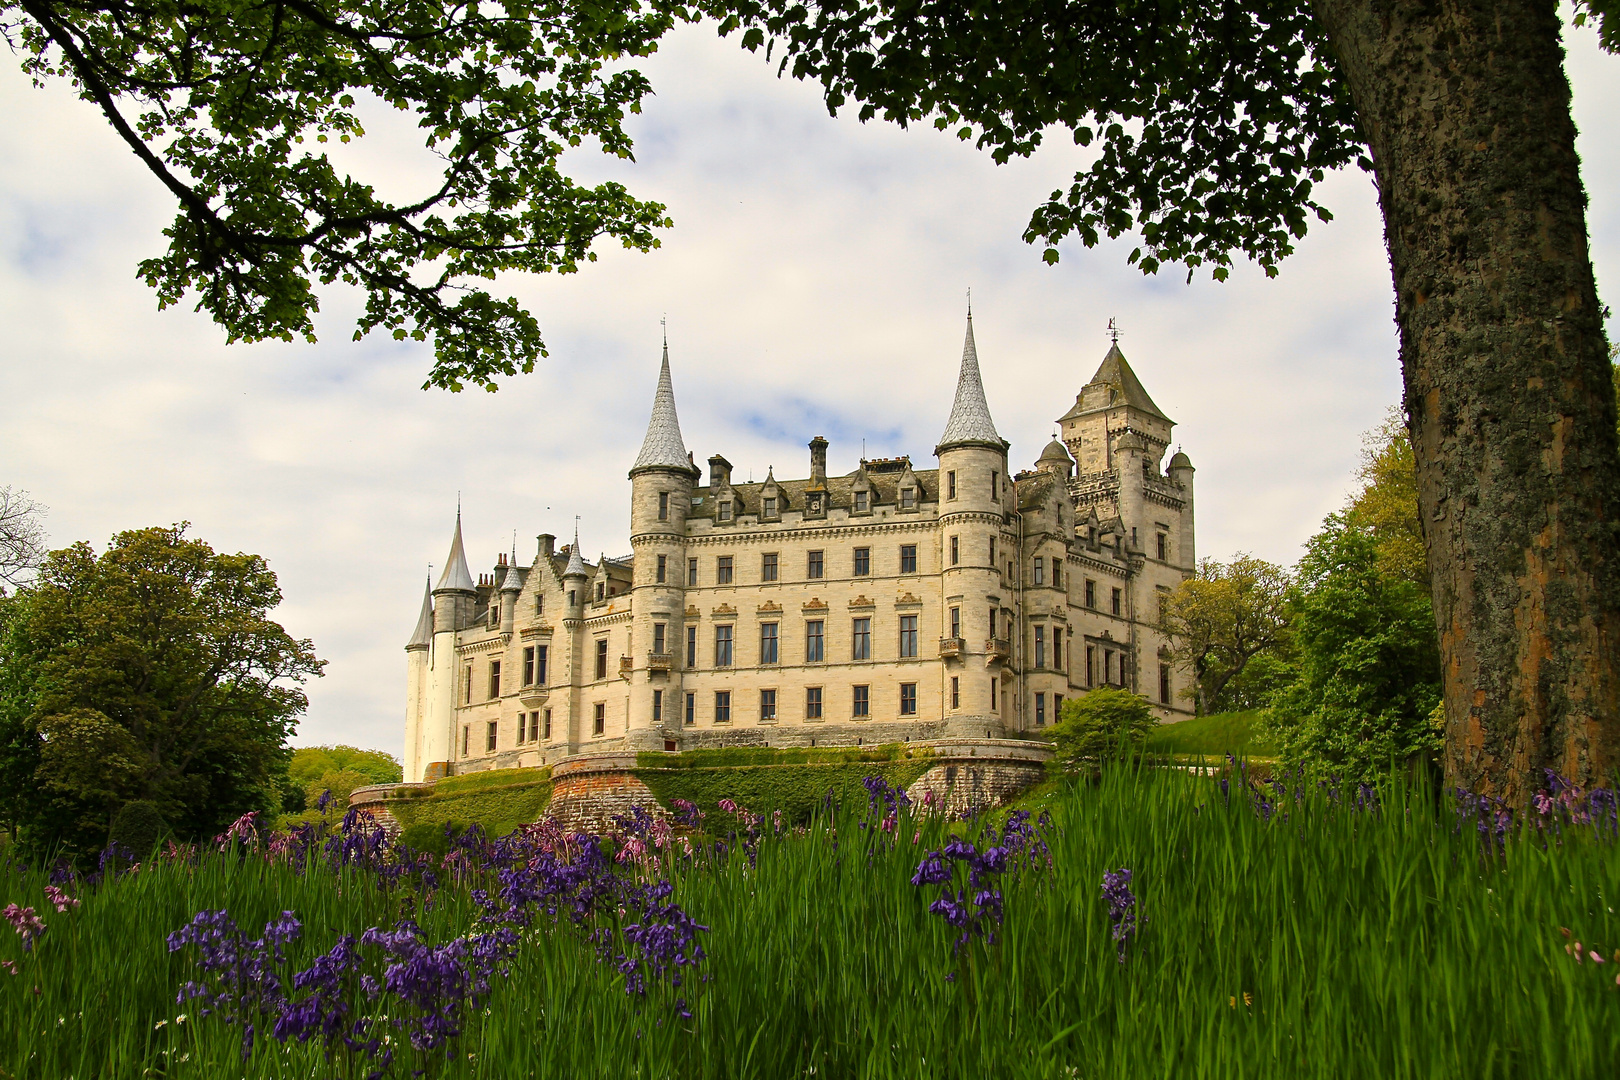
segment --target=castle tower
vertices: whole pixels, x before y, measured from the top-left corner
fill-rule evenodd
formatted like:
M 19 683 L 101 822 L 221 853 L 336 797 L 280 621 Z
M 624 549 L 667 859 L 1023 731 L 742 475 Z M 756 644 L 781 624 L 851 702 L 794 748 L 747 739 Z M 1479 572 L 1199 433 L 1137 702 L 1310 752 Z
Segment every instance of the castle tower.
M 660 750 L 680 727 L 681 671 L 674 659 L 684 625 L 686 566 L 686 524 L 693 488 L 700 475 L 685 447 L 676 412 L 666 336 L 652 411 L 641 451 L 628 476 L 632 482 L 631 541 L 634 556 L 631 606 L 636 615 L 632 623 L 628 737 L 631 748 Z
M 432 595 L 432 582 L 430 577 L 425 581 L 422 609 L 414 631 L 405 648 L 407 653 L 407 692 L 404 755 L 404 775 L 408 780 L 419 775 L 420 744 L 428 687 L 430 658 L 434 630 Z
M 1007 698 L 1012 689 L 1007 620 L 1015 600 L 1001 568 L 1018 554 L 1003 536 L 1012 486 L 1007 467 L 1008 443 L 997 433 L 984 395 L 970 311 L 957 389 L 950 417 L 934 453 L 939 458 L 940 550 L 944 652 L 947 657 L 942 690 L 944 714 L 953 733 L 981 736 L 1002 733 L 1004 716 L 1013 715 Z
M 477 590 L 468 567 L 464 551 L 459 509 L 452 543 L 441 578 L 432 593 L 433 633 L 427 672 L 427 695 L 421 717 L 416 775 L 407 773 L 407 780 L 435 780 L 448 774 L 455 757 L 455 701 L 459 675 L 457 655 L 458 631 L 472 623 Z

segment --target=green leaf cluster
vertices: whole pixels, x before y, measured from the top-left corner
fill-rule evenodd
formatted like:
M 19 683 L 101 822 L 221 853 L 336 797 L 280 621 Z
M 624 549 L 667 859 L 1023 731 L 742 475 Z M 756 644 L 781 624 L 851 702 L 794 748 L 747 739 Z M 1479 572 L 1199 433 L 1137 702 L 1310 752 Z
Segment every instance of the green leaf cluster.
M 219 554 L 178 525 L 119 533 L 99 556 L 84 542 L 50 554 L 35 580 L 0 606 L 0 815 L 35 853 L 87 854 L 101 849 L 118 809 L 135 800 L 151 801 L 174 832 L 187 839 L 212 835 L 246 810 L 278 811 L 288 755 L 285 744 L 307 702 L 300 685 L 323 668 L 308 640 L 295 640 L 268 616 L 282 598 L 274 575 L 259 556 Z
M 649 55 L 674 18 L 659 5 L 630 0 L 511 0 L 449 5 L 429 0 L 300 0 L 294 3 L 244 4 L 229 0 L 7 0 L 0 24 L 36 85 L 61 77 L 106 116 L 115 132 L 179 203 L 165 252 L 138 267 L 164 308 L 191 298 L 237 341 L 314 339 L 319 286 L 356 285 L 367 295 L 354 337 L 380 330 L 399 340 L 433 340 L 436 359 L 426 384 L 457 390 L 469 382 L 493 390 L 496 376 L 529 371 L 546 352 L 537 320 L 512 297 L 500 298 L 481 286 L 506 271 L 574 273 L 604 236 L 638 251 L 658 246 L 654 231 L 670 224 L 662 204 L 635 199 L 616 181 L 581 186 L 561 170 L 564 153 L 587 144 L 616 159 L 633 157 L 624 121 L 652 90 L 645 77 L 620 61 Z M 420 186 L 385 173 L 357 179 L 336 150 L 392 114 L 415 128 L 437 178 Z
M 1068 774 L 1080 769 L 1094 769 L 1109 761 L 1132 757 L 1138 753 L 1158 722 L 1147 699 L 1125 689 L 1101 688 L 1064 700 L 1058 722 L 1050 729 L 1047 736 L 1055 745 L 1054 755 L 1049 761 L 1049 770 L 1059 774 Z
M 1033 154 L 1053 132 L 1065 132 L 1076 146 L 1100 145 L 1093 162 L 1034 211 L 1023 238 L 1045 245 L 1045 261 L 1058 262 L 1058 243 L 1072 235 L 1088 246 L 1135 231 L 1142 240 L 1128 258 L 1148 274 L 1172 262 L 1226 279 L 1235 252 L 1257 261 L 1270 277 L 1314 218 L 1332 218 L 1314 194 L 1327 172 L 1355 162 L 1370 169 L 1347 90 L 1310 5 L 1294 0 L 1208 5 L 1175 0 L 1008 1 L 971 5 L 947 0 L 845 0 L 809 5 L 793 0 L 713 0 L 698 6 L 719 20 L 722 34 L 742 29 L 745 49 L 781 50 L 780 71 L 820 83 L 830 112 L 856 102 L 861 121 L 879 117 L 904 125 L 927 122 L 989 151 L 997 163 Z

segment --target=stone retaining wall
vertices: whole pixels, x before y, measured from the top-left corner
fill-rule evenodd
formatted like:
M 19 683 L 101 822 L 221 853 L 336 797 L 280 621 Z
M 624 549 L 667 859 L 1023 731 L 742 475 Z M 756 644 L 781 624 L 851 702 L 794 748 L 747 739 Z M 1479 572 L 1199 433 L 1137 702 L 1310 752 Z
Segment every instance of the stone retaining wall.
M 1001 805 L 1043 780 L 1050 749 L 1045 744 L 1016 740 L 970 739 L 941 739 L 931 743 L 936 762 L 908 788 L 908 795 L 916 805 L 929 804 L 953 815 Z

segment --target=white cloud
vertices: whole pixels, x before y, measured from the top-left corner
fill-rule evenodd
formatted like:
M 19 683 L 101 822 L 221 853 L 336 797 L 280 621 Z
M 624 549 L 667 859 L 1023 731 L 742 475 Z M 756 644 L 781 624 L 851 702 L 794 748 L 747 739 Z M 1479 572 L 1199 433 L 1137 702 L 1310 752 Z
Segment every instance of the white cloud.
M 499 394 L 421 392 L 429 350 L 379 339 L 350 343 L 354 297 L 328 297 L 319 344 L 228 346 L 207 319 L 183 309 L 160 313 L 133 266 L 158 250 L 172 206 L 91 109 L 59 86 L 37 92 L 13 69 L 0 77 L 0 314 L 5 330 L 1 377 L 0 482 L 26 488 L 52 508 L 47 524 L 56 543 L 184 519 L 217 548 L 263 553 L 280 576 L 286 598 L 278 617 L 328 659 L 299 740 L 399 748 L 405 642 L 415 621 L 426 563 L 443 560 L 459 491 L 471 555 L 483 567 L 514 543 L 526 563 L 541 531 L 569 537 L 577 513 L 587 551 L 627 552 L 627 470 L 643 433 L 657 363 L 659 318 L 667 312 L 682 431 L 699 461 L 721 451 L 743 475 L 802 476 L 812 434 L 832 438 L 831 467 L 845 471 L 861 452 L 929 459 L 954 391 L 965 290 L 971 286 L 990 406 L 1018 461 L 1031 461 L 1104 353 L 1106 319 L 1119 317 L 1125 351 L 1198 466 L 1200 550 L 1218 556 L 1244 549 L 1286 563 L 1346 493 L 1364 432 L 1399 395 L 1388 272 L 1371 184 L 1357 173 L 1330 178 L 1334 224 L 1317 227 L 1274 282 L 1245 266 L 1227 284 L 1143 277 L 1124 263 L 1128 244 L 1068 248 L 1056 269 L 1018 239 L 1032 207 L 1072 174 L 1076 151 L 1062 145 L 1003 168 L 947 135 L 828 117 L 813 87 L 776 80 L 768 66 L 703 27 L 676 32 L 646 69 L 660 92 L 637 122 L 637 164 L 579 156 L 579 175 L 624 180 L 637 195 L 666 202 L 677 224 L 648 256 L 609 248 L 579 275 L 505 281 L 541 317 L 552 356 L 534 375 L 507 382 Z M 1617 96 L 1620 68 L 1577 30 L 1570 58 L 1598 269 L 1620 265 L 1620 122 L 1601 108 Z M 406 178 L 414 165 L 401 146 L 377 137 L 353 152 L 367 164 Z

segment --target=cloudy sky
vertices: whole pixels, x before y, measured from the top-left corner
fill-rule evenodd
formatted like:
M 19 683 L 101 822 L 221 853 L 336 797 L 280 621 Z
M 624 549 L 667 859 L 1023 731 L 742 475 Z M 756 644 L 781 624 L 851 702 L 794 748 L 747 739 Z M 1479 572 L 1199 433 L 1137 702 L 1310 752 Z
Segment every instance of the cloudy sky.
M 628 479 L 650 407 L 665 314 L 683 434 L 699 460 L 724 452 L 740 477 L 804 476 L 810 436 L 830 438 L 830 470 L 849 471 L 861 454 L 929 459 L 951 402 L 970 286 L 988 399 L 1016 462 L 1031 463 L 1103 355 L 1107 319 L 1118 318 L 1123 349 L 1197 466 L 1199 553 L 1220 557 L 1244 550 L 1284 564 L 1346 495 L 1363 434 L 1399 396 L 1390 284 L 1371 185 L 1359 172 L 1332 177 L 1326 189 L 1337 221 L 1316 228 L 1274 282 L 1244 266 L 1224 285 L 1169 272 L 1147 279 L 1124 263 L 1130 243 L 1066 247 L 1056 269 L 1018 239 L 1032 208 L 1073 174 L 1075 150 L 1061 146 L 1004 167 L 948 136 L 828 117 L 813 86 L 775 80 L 772 68 L 702 27 L 677 31 L 645 69 L 659 93 L 635 124 L 636 164 L 578 160 L 577 176 L 622 178 L 635 194 L 667 203 L 676 225 L 648 256 L 609 248 L 582 274 L 505 282 L 541 319 L 552 357 L 536 374 L 506 382 L 499 393 L 422 391 L 429 347 L 350 338 L 356 297 L 329 295 L 317 344 L 227 345 L 217 326 L 185 309 L 160 313 L 134 265 L 157 251 L 173 206 L 94 112 L 61 86 L 35 91 L 12 64 L 0 72 L 0 483 L 24 488 L 50 508 L 46 523 L 54 545 L 87 538 L 100 548 L 116 530 L 184 520 L 218 549 L 262 553 L 282 581 L 281 622 L 329 661 L 297 741 L 400 749 L 405 655 L 428 565 L 445 558 L 459 491 L 475 573 L 514 545 L 526 564 L 540 532 L 570 536 L 576 514 L 587 552 L 628 553 Z M 1600 291 L 1613 298 L 1620 261 L 1620 59 L 1597 52 L 1591 30 L 1574 30 L 1568 43 Z M 416 164 L 384 137 L 363 162 L 408 188 Z

